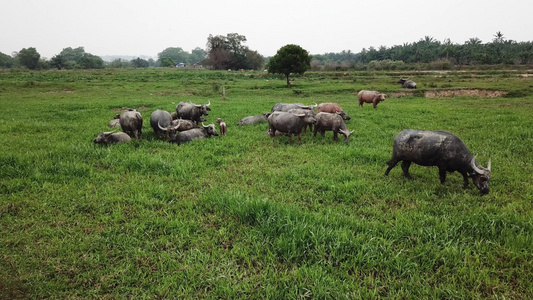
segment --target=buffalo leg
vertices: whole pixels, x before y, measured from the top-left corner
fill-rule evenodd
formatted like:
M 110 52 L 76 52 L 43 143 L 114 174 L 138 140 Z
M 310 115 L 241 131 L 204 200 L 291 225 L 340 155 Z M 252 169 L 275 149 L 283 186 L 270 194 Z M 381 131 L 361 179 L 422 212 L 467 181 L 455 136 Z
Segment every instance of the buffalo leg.
M 401 167 L 403 171 L 405 177 L 409 179 L 412 179 L 411 175 L 409 173 L 409 168 L 411 164 L 411 161 L 407 161 L 405 160 L 403 161 L 402 162 Z
M 334 133 L 334 140 L 337 141 L 338 141 L 338 134 L 335 130 L 333 133 Z
M 446 177 L 446 169 L 444 168 L 439 168 L 439 175 L 441 184 L 444 184 Z
M 386 171 L 385 172 L 384 176 L 388 176 L 388 175 L 392 168 L 394 168 L 398 162 L 399 161 L 396 161 L 392 159 L 388 162 L 387 163 L 388 167 Z

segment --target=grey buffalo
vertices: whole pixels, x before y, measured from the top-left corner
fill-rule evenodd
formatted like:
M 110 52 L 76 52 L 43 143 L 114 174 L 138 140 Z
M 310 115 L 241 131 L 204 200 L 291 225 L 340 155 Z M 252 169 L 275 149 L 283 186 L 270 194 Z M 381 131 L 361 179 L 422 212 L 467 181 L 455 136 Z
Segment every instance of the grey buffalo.
M 193 128 L 189 130 L 183 131 L 178 131 L 178 129 L 182 120 L 180 120 L 177 125 L 172 127 L 166 128 L 161 127 L 161 130 L 169 132 L 169 142 L 174 143 L 180 145 L 184 143 L 189 142 L 195 139 L 202 139 L 209 138 L 212 136 L 218 136 L 215 125 L 213 124 L 206 125 L 202 124 L 202 127 L 197 128 Z
M 123 131 L 131 137 L 140 138 L 142 131 L 143 119 L 141 115 L 136 109 L 130 109 L 120 114 L 120 125 Z
M 396 83 L 402 84 L 402 88 L 415 89 L 417 88 L 416 82 L 412 81 L 412 80 L 400 78 L 400 80 Z
M 281 112 L 287 112 L 292 109 L 305 109 L 314 110 L 314 108 L 318 106 L 316 105 L 309 105 L 307 106 L 303 104 L 299 103 L 276 103 L 273 107 L 271 111 L 274 112 L 278 111 Z
M 253 125 L 264 122 L 268 122 L 268 116 L 271 114 L 269 113 L 263 113 L 263 114 L 255 116 L 249 116 L 242 119 L 236 124 L 240 126 L 245 125 Z
M 344 135 L 346 144 L 347 142 L 348 144 L 350 135 L 355 131 L 349 131 L 346 126 L 341 114 L 339 113 L 331 113 L 321 112 L 315 115 L 317 122 L 314 131 L 314 135 L 315 137 L 317 132 L 320 132 L 323 137 L 325 136 L 325 131 L 333 131 L 334 136 L 334 140 L 337 141 L 339 132 Z
M 163 131 L 159 128 L 162 127 L 166 127 L 170 126 L 172 121 L 172 117 L 170 113 L 164 110 L 157 109 L 151 114 L 150 119 L 150 124 L 154 131 L 159 137 Z
M 399 133 L 394 140 L 392 158 L 387 163 L 388 167 L 385 173 L 385 177 L 389 174 L 390 170 L 395 167 L 398 162 L 402 161 L 402 169 L 405 177 L 412 179 L 409 173 L 409 168 L 412 162 L 422 166 L 437 166 L 439 170 L 440 181 L 442 185 L 446 178 L 446 172 L 459 172 L 463 177 L 465 189 L 468 185 L 468 178 L 471 177 L 474 185 L 478 188 L 482 195 L 489 193 L 489 183 L 491 176 L 491 161 L 489 156 L 487 168 L 483 167 L 476 162 L 476 157 L 471 154 L 462 140 L 458 137 L 446 131 L 433 131 L 406 129 Z
M 358 97 L 359 107 L 363 107 L 364 102 L 365 103 L 372 103 L 374 109 L 376 108 L 378 103 L 382 101 L 385 101 L 386 97 L 386 94 L 376 91 L 366 90 L 362 90 L 358 93 Z
M 269 126 L 269 133 L 272 138 L 276 135 L 276 131 L 278 131 L 282 134 L 285 134 L 289 136 L 289 144 L 291 144 L 292 138 L 295 134 L 298 136 L 299 144 L 301 144 L 301 134 L 305 126 L 309 124 L 316 124 L 316 120 L 314 117 L 304 114 L 296 114 L 288 112 L 276 112 L 271 114 L 268 118 Z
M 106 145 L 111 144 L 115 144 L 120 143 L 129 142 L 131 139 L 129 135 L 123 132 L 101 132 L 93 141 L 94 143 L 99 144 L 104 144 Z
M 108 126 L 112 128 L 115 127 L 120 127 L 120 114 L 116 114 L 114 118 L 115 119 L 110 120 L 108 124 Z
M 190 120 L 187 120 L 180 119 L 176 120 L 173 120 L 170 126 L 174 128 L 174 130 L 180 131 L 184 131 L 189 130 L 195 128 L 199 128 L 199 125 L 194 122 Z
M 197 123 L 201 123 L 201 117 L 205 115 L 206 117 L 209 113 L 207 112 L 210 111 L 210 100 L 209 103 L 204 105 L 199 105 L 189 102 L 179 102 L 176 108 L 177 118 L 191 120 Z

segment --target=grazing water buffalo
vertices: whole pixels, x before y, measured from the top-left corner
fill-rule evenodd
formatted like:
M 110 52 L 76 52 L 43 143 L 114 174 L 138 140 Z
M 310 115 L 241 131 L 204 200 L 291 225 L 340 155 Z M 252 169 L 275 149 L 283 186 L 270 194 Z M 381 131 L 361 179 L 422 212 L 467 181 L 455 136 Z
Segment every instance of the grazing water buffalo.
M 170 126 L 172 121 L 172 117 L 170 113 L 166 111 L 158 109 L 151 114 L 150 119 L 150 124 L 154 131 L 159 137 L 163 131 L 159 128 L 162 127 L 166 127 Z
M 220 133 L 222 136 L 226 136 L 227 132 L 227 128 L 226 123 L 223 119 L 219 118 L 218 117 L 216 121 L 219 125 L 219 129 Z
M 255 116 L 249 116 L 242 119 L 236 124 L 240 126 L 245 125 L 253 125 L 264 122 L 268 122 L 268 116 L 271 114 L 269 113 L 263 113 L 263 114 Z
M 282 112 L 287 112 L 292 109 L 305 109 L 314 110 L 315 107 L 317 107 L 317 105 L 311 105 L 307 106 L 300 103 L 277 103 L 273 106 L 272 111 L 273 112 L 279 111 Z
M 403 161 L 401 166 L 405 177 L 412 179 L 409 173 L 409 168 L 412 162 L 422 166 L 438 166 L 441 185 L 445 182 L 446 172 L 452 172 L 457 171 L 463 176 L 465 189 L 468 185 L 468 177 L 471 177 L 474 185 L 479 189 L 482 195 L 489 193 L 489 183 L 491 175 L 491 161 L 489 156 L 487 168 L 480 166 L 475 159 L 476 157 L 471 154 L 462 140 L 456 136 L 446 131 L 433 131 L 406 129 L 399 133 L 394 140 L 392 158 L 387 163 L 388 167 L 384 175 L 387 176 L 392 168 L 400 161 Z
M 345 136 L 345 142 L 348 143 L 350 135 L 354 132 L 348 130 L 340 113 L 334 113 L 318 112 L 315 117 L 317 121 L 314 131 L 314 135 L 315 137 L 317 132 L 320 132 L 323 137 L 325 137 L 325 131 L 333 131 L 334 135 L 334 140 L 338 142 L 338 134 L 339 132 Z
M 378 103 L 382 101 L 385 101 L 386 97 L 386 94 L 378 92 L 378 91 L 365 90 L 361 90 L 358 94 L 359 107 L 363 107 L 363 103 L 373 103 L 373 108 L 375 109 L 376 108 Z
M 350 120 L 351 118 L 348 114 L 343 111 L 339 104 L 335 103 L 319 103 L 317 107 L 317 113 L 323 112 L 328 113 L 339 113 L 343 120 Z
M 288 112 L 274 112 L 268 117 L 269 127 L 269 132 L 271 137 L 274 137 L 276 133 L 276 130 L 283 134 L 287 134 L 289 137 L 289 144 L 291 144 L 292 138 L 294 135 L 298 135 L 299 144 L 301 144 L 301 134 L 304 127 L 308 124 L 316 124 L 316 119 L 312 116 L 304 114 L 296 114 Z
M 101 132 L 93 141 L 94 143 L 99 144 L 113 144 L 120 143 L 129 142 L 131 139 L 129 135 L 123 132 Z
M 198 123 L 202 122 L 200 118 L 204 115 L 207 116 L 209 111 L 211 110 L 209 106 L 210 106 L 210 100 L 209 103 L 205 105 L 199 105 L 189 102 L 179 102 L 176 108 L 177 118 L 180 118 L 194 121 L 194 122 Z
M 402 84 L 402 88 L 415 89 L 417 88 L 416 83 L 413 81 L 408 79 L 404 79 L 402 78 L 396 83 Z
M 141 115 L 136 109 L 130 109 L 120 114 L 120 125 L 123 131 L 127 133 L 130 137 L 141 138 L 143 120 Z

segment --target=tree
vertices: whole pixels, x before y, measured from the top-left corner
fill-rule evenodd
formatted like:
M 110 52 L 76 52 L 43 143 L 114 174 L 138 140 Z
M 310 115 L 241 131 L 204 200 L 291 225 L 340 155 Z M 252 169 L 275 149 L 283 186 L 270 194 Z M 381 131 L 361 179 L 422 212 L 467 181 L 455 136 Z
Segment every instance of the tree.
M 21 66 L 27 67 L 27 68 L 32 70 L 36 69 L 39 63 L 40 55 L 35 48 L 31 47 L 29 48 L 24 48 L 17 54 L 17 58 Z
M 84 47 L 79 47 L 74 49 L 70 47 L 66 48 L 65 48 L 60 52 L 59 56 L 60 55 L 68 62 L 67 67 L 74 67 L 78 64 L 85 54 L 86 53 L 84 49 Z
M 57 68 L 59 70 L 63 69 L 67 69 L 70 67 L 69 63 L 63 55 L 59 54 L 51 58 L 50 62 L 50 66 L 53 68 Z
M 202 62 L 205 58 L 205 50 L 202 49 L 198 47 L 197 47 L 191 51 L 191 62 L 194 63 Z
M 142 59 L 138 57 L 139 58 L 133 59 L 130 61 L 131 65 L 135 68 L 145 68 L 149 67 L 149 62 L 146 60 Z
M 169 59 L 176 63 L 190 63 L 191 61 L 191 54 L 183 50 L 182 48 L 178 47 L 169 47 L 162 51 L 163 52 L 158 53 L 158 61 L 162 64 L 160 65 L 166 66 L 163 64 L 163 60 L 168 58 Z
M 287 82 L 287 87 L 291 87 L 289 77 L 291 73 L 302 74 L 310 68 L 311 57 L 308 52 L 299 46 L 294 44 L 290 44 L 283 47 L 278 50 L 275 56 L 270 59 L 268 70 L 269 73 L 273 73 L 284 74 L 286 78 Z
M 207 54 L 206 63 L 210 65 L 213 69 L 217 69 L 221 70 L 226 69 L 255 69 L 259 67 L 263 64 L 264 60 L 257 58 L 262 57 L 255 51 L 251 50 L 246 46 L 242 44 L 247 41 L 245 36 L 235 33 L 231 33 L 226 36 L 216 35 L 218 36 L 209 35 L 207 45 Z
M 0 68 L 10 68 L 13 66 L 14 62 L 14 58 L 6 54 L 0 52 Z
M 78 64 L 79 67 L 85 69 L 100 69 L 104 68 L 104 61 L 98 56 L 93 55 L 89 53 L 85 53 L 80 60 Z

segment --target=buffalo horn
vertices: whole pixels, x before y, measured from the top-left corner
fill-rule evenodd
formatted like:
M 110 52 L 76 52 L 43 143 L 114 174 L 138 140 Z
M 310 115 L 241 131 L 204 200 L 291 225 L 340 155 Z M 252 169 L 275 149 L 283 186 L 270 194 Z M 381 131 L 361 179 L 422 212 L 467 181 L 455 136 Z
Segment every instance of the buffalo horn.
M 161 130 L 166 132 L 167 130 L 168 132 L 168 129 L 164 127 L 161 126 L 159 120 L 158 122 L 158 126 L 160 130 L 161 128 Z
M 206 104 L 206 107 L 209 107 L 210 105 L 210 100 L 208 104 Z
M 489 154 L 489 158 L 487 167 L 488 171 L 491 171 L 491 158 Z
M 477 155 L 473 157 L 471 161 L 471 166 L 474 171 L 479 174 L 484 174 L 485 172 L 484 170 L 476 166 L 476 159 Z

